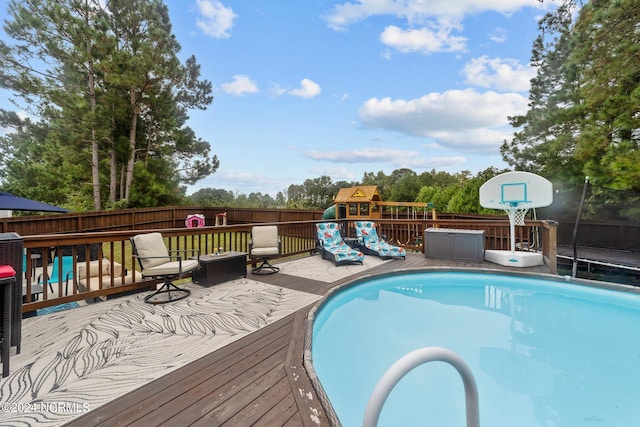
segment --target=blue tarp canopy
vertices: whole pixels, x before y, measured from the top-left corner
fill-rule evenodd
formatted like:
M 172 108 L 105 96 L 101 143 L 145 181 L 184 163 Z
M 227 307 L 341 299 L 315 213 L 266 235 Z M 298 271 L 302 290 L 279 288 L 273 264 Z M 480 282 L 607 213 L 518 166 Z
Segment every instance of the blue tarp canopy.
M 0 191 L 0 210 L 23 211 L 31 211 L 54 212 L 65 213 L 70 212 L 66 209 L 25 198 L 19 197 L 9 193 Z

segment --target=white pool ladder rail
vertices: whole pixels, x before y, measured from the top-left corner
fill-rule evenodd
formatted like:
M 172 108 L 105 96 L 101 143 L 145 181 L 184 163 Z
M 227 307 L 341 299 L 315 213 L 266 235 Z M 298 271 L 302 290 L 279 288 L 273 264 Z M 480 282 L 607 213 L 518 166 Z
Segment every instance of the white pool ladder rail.
M 477 386 L 471 370 L 461 357 L 447 349 L 439 347 L 426 347 L 408 353 L 397 361 L 386 371 L 377 384 L 368 402 L 365 412 L 363 423 L 363 427 L 376 427 L 384 404 L 391 391 L 404 375 L 419 365 L 433 361 L 439 361 L 447 363 L 454 367 L 462 378 L 465 392 L 467 427 L 479 427 L 479 411 Z

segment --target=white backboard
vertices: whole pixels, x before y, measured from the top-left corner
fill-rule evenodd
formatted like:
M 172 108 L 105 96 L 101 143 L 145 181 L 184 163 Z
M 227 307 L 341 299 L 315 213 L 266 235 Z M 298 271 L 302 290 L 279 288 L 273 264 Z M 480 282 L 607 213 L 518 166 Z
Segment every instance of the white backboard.
M 499 209 L 507 209 L 515 206 L 532 208 L 543 207 L 551 205 L 553 201 L 553 187 L 551 182 L 541 176 L 527 172 L 508 172 L 490 179 L 481 186 L 479 190 L 480 205 L 486 208 Z

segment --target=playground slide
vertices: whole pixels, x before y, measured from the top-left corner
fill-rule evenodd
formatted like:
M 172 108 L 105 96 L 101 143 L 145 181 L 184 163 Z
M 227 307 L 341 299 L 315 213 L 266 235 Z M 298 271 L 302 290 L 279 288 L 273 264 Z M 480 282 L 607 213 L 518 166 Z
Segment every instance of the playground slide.
M 324 211 L 323 216 L 322 215 L 323 220 L 329 220 L 336 219 L 336 205 L 332 205 Z

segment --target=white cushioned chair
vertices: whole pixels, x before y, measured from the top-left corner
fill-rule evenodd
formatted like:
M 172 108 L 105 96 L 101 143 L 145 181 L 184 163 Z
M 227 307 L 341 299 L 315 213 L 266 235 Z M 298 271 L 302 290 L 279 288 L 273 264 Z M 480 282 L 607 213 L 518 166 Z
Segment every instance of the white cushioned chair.
M 252 269 L 252 273 L 257 274 L 269 274 L 278 272 L 281 269 L 270 264 L 269 259 L 279 257 L 281 253 L 281 241 L 278 232 L 277 226 L 253 226 L 251 232 L 251 239 L 249 243 L 249 255 L 253 260 L 257 259 L 261 259 L 262 263 L 258 266 Z
M 164 281 L 163 285 L 154 292 L 145 297 L 145 303 L 160 304 L 183 299 L 190 295 L 190 291 L 176 286 L 172 281 L 180 279 L 187 273 L 191 272 L 199 267 L 199 250 L 168 250 L 160 233 L 148 233 L 134 236 L 130 239 L 132 244 L 133 252 L 139 263 L 142 270 L 142 276 Z M 188 253 L 195 254 L 195 259 L 185 258 Z

